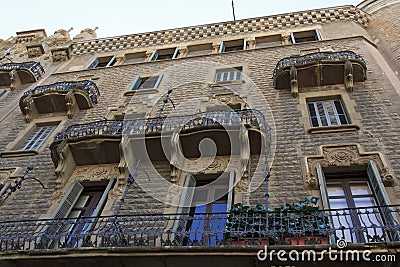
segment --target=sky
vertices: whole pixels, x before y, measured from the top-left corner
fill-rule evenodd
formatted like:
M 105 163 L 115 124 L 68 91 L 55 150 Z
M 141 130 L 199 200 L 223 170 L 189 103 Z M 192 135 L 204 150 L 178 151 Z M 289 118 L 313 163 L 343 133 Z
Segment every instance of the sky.
M 0 30 L 0 39 L 7 39 L 12 36 L 16 36 L 16 32 L 37 29 L 45 29 L 48 36 L 60 29 L 74 29 L 70 32 L 71 38 L 78 34 L 82 29 L 99 27 L 96 31 L 98 38 L 161 30 L 233 20 L 231 0 L 140 0 L 99 0 L 95 1 L 89 0 L 67 0 L 63 1 L 51 0 L 8 0 L 1 3 Z M 295 11 L 347 5 L 358 5 L 362 0 L 234 0 L 236 19 L 240 19 L 279 14 Z

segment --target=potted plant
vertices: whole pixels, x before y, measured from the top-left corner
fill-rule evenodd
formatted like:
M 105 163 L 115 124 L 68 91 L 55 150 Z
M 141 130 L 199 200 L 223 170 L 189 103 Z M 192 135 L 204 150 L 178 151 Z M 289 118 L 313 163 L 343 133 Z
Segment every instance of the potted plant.
M 293 203 L 275 208 L 273 214 L 275 218 L 283 227 L 282 236 L 287 244 L 293 245 L 316 244 L 328 244 L 329 242 L 328 238 L 329 220 L 329 216 L 319 208 L 317 204 L 319 200 L 318 196 L 310 198 L 311 199 L 306 198 L 298 203 Z
M 253 207 L 239 203 L 233 205 L 228 215 L 224 237 L 227 243 L 234 245 L 263 245 L 286 244 L 290 245 L 319 244 L 328 244 L 328 240 L 329 218 L 317 205 L 319 198 L 314 197 L 310 199 L 306 198 L 298 203 L 282 205 L 274 209 L 269 209 L 262 205 L 257 205 Z
M 256 207 L 252 207 L 241 203 L 236 203 L 231 208 L 228 215 L 224 237 L 225 241 L 229 244 L 234 245 L 265 245 L 270 242 L 268 242 L 267 220 L 268 212 L 265 206 L 260 205 L 256 205 Z

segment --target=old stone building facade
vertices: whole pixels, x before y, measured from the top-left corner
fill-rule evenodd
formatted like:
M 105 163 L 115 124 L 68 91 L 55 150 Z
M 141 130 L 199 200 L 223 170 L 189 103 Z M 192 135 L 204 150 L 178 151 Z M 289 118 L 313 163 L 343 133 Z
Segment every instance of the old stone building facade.
M 48 37 L 44 29 L 20 32 L 14 37 L 0 42 L 0 193 L 1 197 L 0 266 L 37 266 L 81 263 L 119 266 L 135 264 L 150 266 L 184 265 L 192 258 L 195 266 L 207 263 L 260 266 L 266 264 L 257 260 L 255 248 L 265 244 L 261 237 L 266 237 L 269 245 L 296 245 L 280 238 L 286 223 L 289 227 L 288 235 L 319 251 L 341 239 L 361 250 L 371 249 L 375 253 L 398 254 L 399 249 L 400 159 L 399 151 L 400 101 L 398 22 L 399 0 L 365 0 L 358 7 L 344 6 L 144 33 L 97 39 L 95 29 L 86 29 L 72 39 L 67 30 L 59 30 Z M 250 227 L 230 229 L 228 213 L 231 207 L 264 205 L 271 209 L 315 197 L 321 200 L 311 205 L 319 211 L 312 215 L 318 223 L 323 209 L 330 215 L 326 224 L 302 225 L 302 230 L 291 228 L 291 223 L 274 214 L 265 216 L 282 226 L 257 227 L 264 219 L 255 222 L 254 213 L 238 214 L 242 221 L 254 218 Z M 330 240 L 324 244 L 317 232 Z M 231 241 L 235 233 L 238 240 Z

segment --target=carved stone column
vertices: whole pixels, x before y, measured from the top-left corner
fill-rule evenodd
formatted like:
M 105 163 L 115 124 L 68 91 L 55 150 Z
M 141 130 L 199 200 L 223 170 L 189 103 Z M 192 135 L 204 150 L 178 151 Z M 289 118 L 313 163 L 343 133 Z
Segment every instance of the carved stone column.
M 171 158 L 170 162 L 171 170 L 171 182 L 175 184 L 178 180 L 178 167 L 180 162 L 181 147 L 179 137 L 179 132 L 174 132 L 172 136 L 171 137 L 170 143 L 171 147 Z
M 282 43 L 285 44 L 291 44 L 291 39 L 290 35 L 282 35 Z
M 29 121 L 30 123 L 35 116 L 36 118 L 37 112 L 33 99 L 29 96 L 23 100 L 24 111 L 25 115 L 25 121 L 29 123 Z
M 146 62 L 149 61 L 149 60 L 153 53 L 153 51 L 148 51 L 144 54 L 146 55 L 146 59 L 145 60 Z
M 290 69 L 290 80 L 291 92 L 293 97 L 297 97 L 298 95 L 298 85 L 297 74 L 297 70 L 295 66 L 293 64 Z
M 247 49 L 252 49 L 256 48 L 256 44 L 254 36 L 253 38 L 249 39 L 246 40 L 247 44 Z
M 178 50 L 179 54 L 178 52 L 178 58 L 185 57 L 187 56 L 188 51 L 187 47 L 179 47 Z
M 9 73 L 10 81 L 10 89 L 12 90 L 16 89 L 20 87 L 22 83 L 20 78 L 16 71 L 16 69 L 12 69 Z
M 212 53 L 215 54 L 219 52 L 220 44 L 221 43 L 213 43 L 212 46 Z
M 78 109 L 77 103 L 76 100 L 74 93 L 74 90 L 70 90 L 65 96 L 67 111 L 67 115 L 70 119 L 77 113 Z
M 345 63 L 344 80 L 345 87 L 347 91 L 352 92 L 353 92 L 354 89 L 353 84 L 353 68 L 352 63 L 350 60 L 346 60 Z

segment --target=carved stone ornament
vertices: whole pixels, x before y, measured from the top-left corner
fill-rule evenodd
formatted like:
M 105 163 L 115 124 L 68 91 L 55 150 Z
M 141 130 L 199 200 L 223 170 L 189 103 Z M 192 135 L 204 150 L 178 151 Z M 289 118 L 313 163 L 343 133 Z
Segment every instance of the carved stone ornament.
M 242 98 L 238 95 L 231 93 L 226 93 L 224 94 L 218 94 L 213 97 L 217 100 L 219 100 L 218 101 L 230 106 L 241 105 L 241 108 L 245 108 L 246 102 L 246 100 Z
M 1 185 L 5 183 L 12 175 L 15 172 L 16 168 L 8 168 L 6 169 L 0 169 L 0 188 L 1 186 Z
M 316 164 L 318 163 L 323 167 L 339 167 L 362 166 L 367 166 L 372 159 L 375 162 L 383 182 L 387 186 L 395 186 L 395 178 L 393 172 L 389 166 L 387 161 L 383 154 L 379 152 L 365 152 L 362 146 L 358 144 L 335 144 L 333 145 L 324 145 L 319 147 L 317 151 L 318 155 L 306 156 L 303 161 L 303 179 L 307 187 L 311 189 L 318 189 L 318 183 L 316 171 Z
M 107 180 L 111 178 L 115 178 L 119 177 L 119 172 L 117 164 L 102 164 L 104 165 L 83 166 L 79 166 L 76 168 L 72 178 L 79 181 L 96 181 Z
M 70 47 L 67 47 L 63 48 L 59 48 L 53 49 L 51 50 L 53 61 L 54 62 L 60 62 L 67 61 L 70 57 Z
M 54 34 L 47 37 L 46 42 L 53 46 L 53 45 L 57 45 L 64 44 L 70 41 L 70 35 L 69 33 L 73 30 L 72 26 L 68 31 L 63 29 L 60 29 L 54 32 Z
M 28 57 L 30 58 L 34 58 L 39 57 L 45 53 L 44 49 L 41 43 L 36 44 L 28 45 L 26 46 Z

